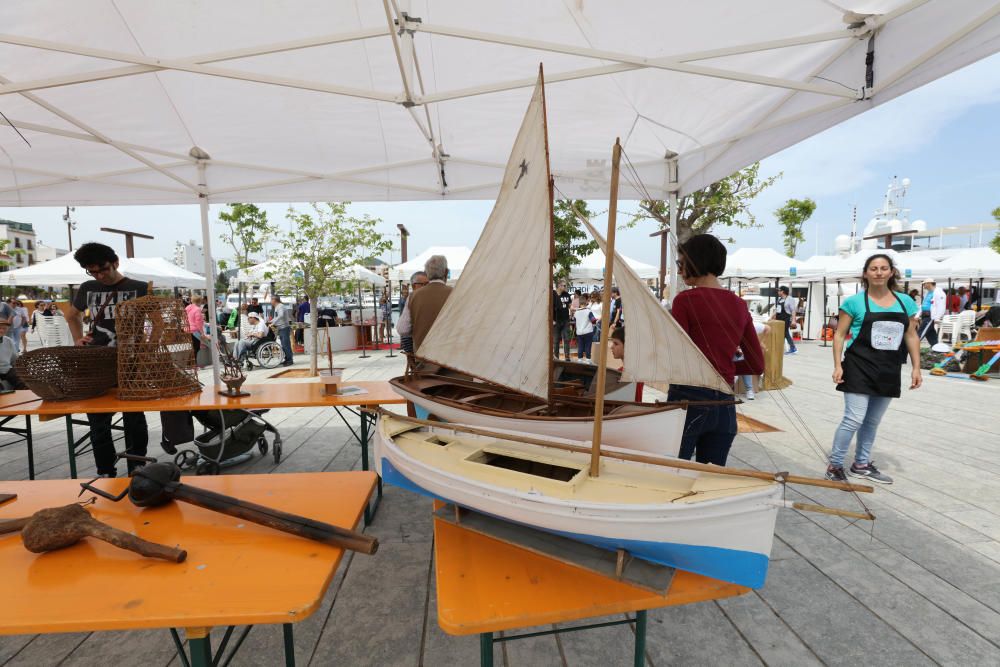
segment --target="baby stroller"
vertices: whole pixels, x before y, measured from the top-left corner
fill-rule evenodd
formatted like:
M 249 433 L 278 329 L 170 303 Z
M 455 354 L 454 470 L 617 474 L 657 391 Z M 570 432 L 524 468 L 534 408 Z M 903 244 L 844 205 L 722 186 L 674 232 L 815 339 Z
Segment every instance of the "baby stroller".
M 186 412 L 161 412 L 163 432 L 161 445 L 164 451 L 175 456 L 174 463 L 184 470 L 194 470 L 199 475 L 217 475 L 222 468 L 239 464 L 252 458 L 254 447 L 263 456 L 271 450 L 275 464 L 280 463 L 282 452 L 282 441 L 279 431 L 262 416 L 268 409 L 254 410 L 229 409 L 225 410 L 202 410 Z M 206 430 L 202 435 L 195 436 L 193 420 L 197 420 Z M 178 450 L 178 445 L 194 442 L 195 449 Z M 270 447 L 266 436 L 267 432 L 273 436 Z

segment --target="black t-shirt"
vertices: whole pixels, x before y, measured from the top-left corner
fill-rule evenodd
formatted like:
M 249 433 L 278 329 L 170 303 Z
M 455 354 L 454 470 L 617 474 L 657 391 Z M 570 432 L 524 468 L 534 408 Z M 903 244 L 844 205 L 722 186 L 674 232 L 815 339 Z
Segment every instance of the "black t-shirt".
M 248 304 L 246 313 L 254 313 L 263 314 L 263 305 L 258 303 L 259 304 Z
M 624 318 L 622 310 L 622 301 L 620 297 L 612 298 L 611 318 L 610 320 L 612 324 L 624 324 Z
M 561 294 L 554 291 L 553 298 L 553 318 L 556 322 L 561 324 L 569 321 L 570 315 L 569 311 L 572 300 L 571 294 L 567 292 Z
M 73 300 L 73 306 L 81 312 L 90 309 L 92 345 L 105 346 L 115 346 L 116 342 L 115 308 L 117 304 L 147 295 L 147 282 L 125 278 L 114 286 L 107 286 L 94 279 L 81 284 Z

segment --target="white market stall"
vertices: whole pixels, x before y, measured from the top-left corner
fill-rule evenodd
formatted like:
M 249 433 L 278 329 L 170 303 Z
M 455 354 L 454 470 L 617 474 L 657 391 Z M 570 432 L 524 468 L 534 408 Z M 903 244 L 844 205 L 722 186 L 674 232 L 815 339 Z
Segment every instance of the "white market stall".
M 70 254 L 68 254 L 53 260 L 34 264 L 30 266 L 0 273 L 0 285 L 54 286 L 77 285 L 92 279 Z M 201 275 L 189 272 L 161 258 L 120 258 L 119 269 L 127 277 L 146 282 L 152 282 L 155 288 L 172 288 L 177 287 L 201 289 L 205 287 L 205 278 Z
M 583 282 L 603 282 L 606 258 L 603 252 L 599 248 L 582 259 L 579 264 L 571 269 L 570 279 Z M 641 280 L 655 280 L 660 272 L 658 268 L 618 253 L 619 256 L 636 274 Z
M 415 271 L 423 271 L 426 262 L 432 255 L 442 255 L 446 257 L 449 269 L 449 283 L 454 283 L 460 276 L 472 252 L 470 248 L 463 246 L 431 246 L 413 258 L 405 262 L 391 267 L 388 273 L 389 280 L 394 283 L 402 281 L 407 282 Z
M 481 7 L 457 0 L 341 3 L 305 0 L 290 5 L 263 0 L 168 3 L 119 0 L 110 12 L 105 1 L 0 3 L 3 52 L 0 206 L 201 204 L 207 292 L 215 306 L 208 204 L 233 202 L 388 201 L 494 198 L 540 61 L 545 61 L 551 168 L 560 196 L 594 200 L 608 193 L 610 145 L 620 135 L 632 175 L 621 182 L 621 199 L 661 198 L 673 201 L 770 154 L 1000 50 L 1000 2 L 899 0 L 824 2 L 773 0 L 766 2 L 625 0 L 615 3 L 515 2 L 492 8 L 486 21 Z M 663 26 L 682 26 L 665 39 Z

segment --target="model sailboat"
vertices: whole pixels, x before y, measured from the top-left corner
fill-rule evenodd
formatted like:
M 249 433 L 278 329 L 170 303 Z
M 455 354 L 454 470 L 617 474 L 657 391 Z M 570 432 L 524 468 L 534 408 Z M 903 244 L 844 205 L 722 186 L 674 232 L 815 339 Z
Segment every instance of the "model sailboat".
M 553 363 L 552 324 L 552 271 L 554 245 L 543 81 L 541 74 L 507 164 L 498 198 L 481 236 L 452 293 L 415 355 L 417 361 L 405 376 L 390 380 L 396 391 L 423 410 L 446 421 L 580 440 L 590 439 L 594 420 L 594 367 L 585 367 L 587 375 L 577 386 L 568 381 L 571 365 Z M 731 394 L 731 388 L 631 269 L 619 259 L 615 276 L 628 308 L 629 331 L 622 379 L 631 382 L 671 382 L 712 388 Z M 646 403 L 618 400 L 622 393 L 615 372 L 603 410 L 605 444 L 676 456 L 686 416 L 686 404 Z M 495 293 L 499 285 L 505 293 L 504 302 L 516 307 L 498 308 L 484 296 Z M 606 241 L 587 223 L 589 231 L 607 253 Z

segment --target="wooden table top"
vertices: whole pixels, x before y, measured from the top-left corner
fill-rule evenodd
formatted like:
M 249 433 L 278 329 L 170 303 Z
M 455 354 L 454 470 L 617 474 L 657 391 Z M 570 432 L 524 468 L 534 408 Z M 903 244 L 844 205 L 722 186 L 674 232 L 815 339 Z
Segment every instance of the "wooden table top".
M 41 400 L 32 391 L 20 390 L 0 396 L 0 416 L 19 415 L 57 415 L 94 413 L 147 412 L 212 409 L 248 409 L 302 407 L 333 407 L 402 404 L 406 401 L 395 392 L 387 381 L 345 381 L 341 387 L 361 387 L 366 393 L 341 396 L 325 396 L 318 380 L 313 382 L 275 383 L 242 386 L 244 391 L 250 392 L 251 396 L 231 398 L 220 395 L 215 387 L 206 386 L 200 392 L 172 398 L 127 401 L 118 399 L 114 389 L 102 396 L 76 401 L 55 401 Z
M 89 537 L 63 550 L 36 555 L 24 549 L 19 532 L 0 536 L 0 634 L 21 634 L 163 628 L 200 628 L 220 625 L 300 622 L 317 609 L 343 556 L 343 550 L 177 501 L 157 508 L 139 509 L 126 500 L 116 503 L 100 499 L 88 508 L 95 518 L 149 540 L 187 549 L 187 560 L 180 564 L 142 557 Z M 347 472 L 183 477 L 182 482 L 355 530 L 377 478 L 373 472 Z M 28 516 L 38 509 L 74 503 L 81 488 L 76 480 L 0 482 L 0 492 L 18 493 L 17 500 L 0 505 L 0 519 Z M 128 479 L 105 479 L 98 482 L 99 487 L 115 494 L 126 487 Z
M 434 524 L 438 618 L 441 628 L 450 634 L 463 635 L 510 630 L 737 596 L 747 593 L 750 589 L 688 572 L 677 570 L 667 593 L 662 595 L 606 578 L 585 570 L 464 529 L 435 517 Z

